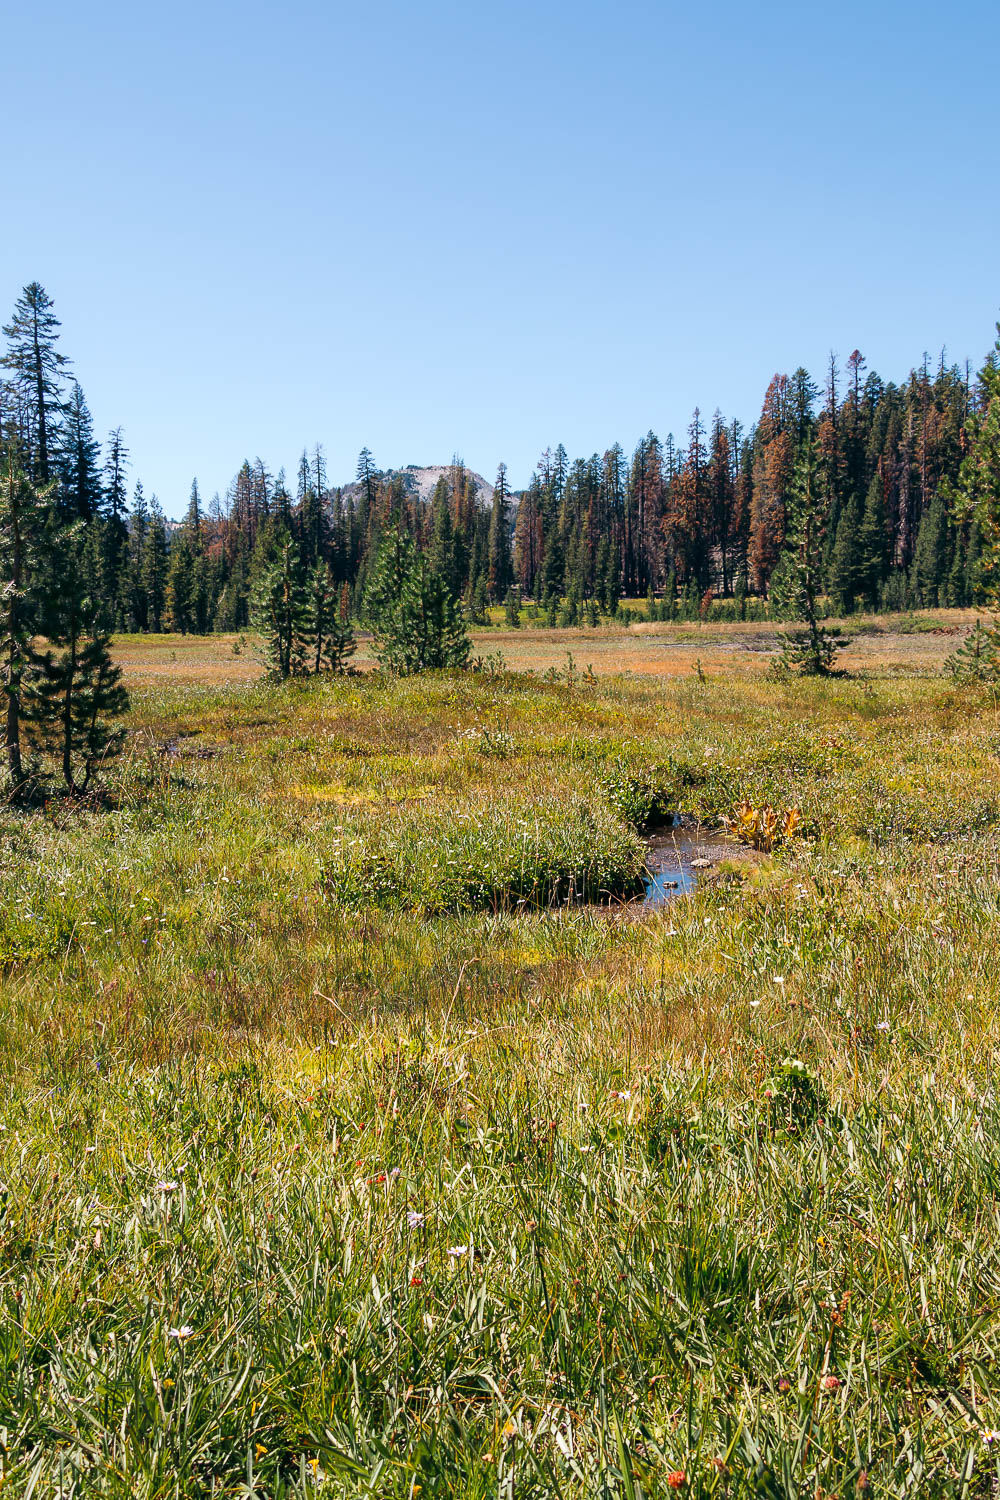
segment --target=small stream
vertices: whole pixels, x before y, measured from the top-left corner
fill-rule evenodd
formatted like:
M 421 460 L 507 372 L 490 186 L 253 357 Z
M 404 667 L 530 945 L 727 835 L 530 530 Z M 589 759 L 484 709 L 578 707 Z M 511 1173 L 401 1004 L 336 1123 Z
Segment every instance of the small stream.
M 739 852 L 737 846 L 677 814 L 672 825 L 657 830 L 647 836 L 647 875 L 643 905 L 654 908 L 662 906 L 677 898 L 691 893 L 702 876 L 718 861 Z

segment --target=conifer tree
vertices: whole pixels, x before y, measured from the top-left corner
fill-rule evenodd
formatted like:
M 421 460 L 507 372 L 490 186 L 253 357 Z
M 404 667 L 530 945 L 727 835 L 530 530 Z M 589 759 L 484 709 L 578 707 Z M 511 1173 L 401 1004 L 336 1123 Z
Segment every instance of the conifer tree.
M 488 546 L 489 568 L 488 586 L 490 599 L 495 603 L 505 598 L 513 579 L 510 531 L 509 496 L 506 464 L 499 463 L 490 518 Z
M 58 757 L 67 791 L 72 795 L 85 794 L 97 769 L 119 751 L 123 734 L 108 722 L 126 712 L 128 699 L 119 668 L 112 662 L 104 620 L 108 612 L 107 602 L 93 591 L 94 566 L 88 563 L 88 547 L 93 545 L 94 533 L 78 522 L 62 527 L 53 543 L 60 586 L 57 597 L 45 600 L 38 617 L 49 644 L 46 649 L 31 651 L 31 672 L 26 676 L 23 709 L 39 743 Z
M 265 658 L 272 675 L 283 680 L 302 670 L 310 638 L 310 621 L 299 552 L 293 537 L 285 536 L 279 539 L 273 559 L 265 564 L 258 576 L 251 595 L 251 622 L 262 638 Z
M 881 474 L 876 471 L 872 476 L 868 489 L 858 537 L 857 590 L 870 608 L 875 608 L 878 602 L 880 586 L 884 577 L 886 564 L 886 524 L 884 500 L 884 488 Z
M 829 673 L 838 645 L 837 633 L 825 630 L 820 623 L 819 601 L 822 564 L 822 548 L 826 509 L 825 486 L 818 457 L 816 436 L 808 436 L 800 446 L 784 507 L 784 547 L 771 581 L 771 595 L 774 605 L 787 618 L 804 621 L 805 629 L 785 636 L 780 664 L 813 676 Z
M 99 465 L 100 447 L 94 436 L 92 418 L 79 382 L 73 382 L 65 411 L 65 418 L 61 434 L 59 461 L 62 507 L 67 515 L 89 522 L 97 516 L 101 508 L 102 497 Z
M 128 597 L 129 611 L 129 629 L 136 631 L 146 631 L 149 627 L 149 606 L 142 574 L 143 557 L 149 523 L 149 511 L 145 498 L 141 481 L 136 481 L 129 523 Z
M 349 615 L 349 594 L 345 586 L 338 588 L 328 564 L 318 560 L 310 576 L 307 602 L 308 620 L 308 638 L 313 670 L 317 673 L 327 670 L 337 673 L 345 672 L 348 659 L 354 652 L 356 645 Z
M 146 601 L 148 627 L 157 634 L 163 629 L 166 612 L 168 569 L 168 549 L 165 520 L 157 498 L 154 494 L 150 499 L 149 520 L 143 544 L 140 574 Z
M 111 607 L 116 618 L 124 613 L 124 602 L 127 592 L 127 564 L 128 542 L 126 473 L 130 456 L 123 440 L 122 429 L 118 427 L 109 433 L 107 455 L 105 463 L 105 551 L 108 586 L 111 592 Z
M 519 628 L 521 623 L 521 600 L 520 593 L 514 584 L 510 584 L 504 600 L 505 622 L 508 628 L 515 629 Z
M 859 591 L 861 572 L 860 542 L 861 538 L 861 509 L 856 496 L 852 496 L 841 512 L 829 568 L 829 589 L 834 608 L 840 615 L 853 612 L 856 596 Z
M 958 479 L 958 509 L 975 518 L 979 532 L 978 545 L 981 550 L 976 569 L 985 595 L 992 609 L 1000 609 L 1000 324 L 998 324 L 996 344 L 980 373 L 978 410 L 970 423 L 970 449 L 960 468 Z
M 939 490 L 923 512 L 918 530 L 913 562 L 913 582 L 923 607 L 934 608 L 939 604 L 939 593 L 943 592 L 950 564 L 948 510 L 944 496 Z
M 169 549 L 166 596 L 167 612 L 170 629 L 185 634 L 194 632 L 196 604 L 195 562 L 190 538 L 181 530 L 175 534 Z
M 372 626 L 377 657 L 388 670 L 404 674 L 430 669 L 465 667 L 472 646 L 456 596 L 445 581 L 416 550 L 411 537 L 394 525 L 384 534 L 372 571 L 365 602 L 366 615 Z
M 461 588 L 460 568 L 452 513 L 451 494 L 447 480 L 442 475 L 435 487 L 431 500 L 431 536 L 429 550 L 430 567 L 443 581 L 447 589 L 457 597 Z
M 0 690 L 3 700 L 3 733 L 6 768 L 13 796 L 21 796 L 25 783 L 21 738 L 22 696 L 23 683 L 30 660 L 31 643 L 36 624 L 30 590 L 31 572 L 36 565 L 46 522 L 46 496 L 35 488 L 21 466 L 20 443 L 16 430 L 4 434 L 0 464 Z
M 9 345 L 1 364 L 14 372 L 14 380 L 28 420 L 26 429 L 21 436 L 32 456 L 32 476 L 42 488 L 53 478 L 63 372 L 69 361 L 57 348 L 59 321 L 54 314 L 52 300 L 38 282 L 31 282 L 23 290 L 16 303 L 12 320 L 2 329 Z

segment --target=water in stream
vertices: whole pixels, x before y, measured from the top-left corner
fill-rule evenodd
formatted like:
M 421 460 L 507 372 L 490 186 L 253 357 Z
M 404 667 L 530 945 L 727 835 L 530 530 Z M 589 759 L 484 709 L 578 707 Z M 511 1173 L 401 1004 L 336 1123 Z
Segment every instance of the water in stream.
M 643 904 L 650 907 L 659 907 L 694 890 L 700 877 L 720 859 L 732 856 L 736 851 L 734 846 L 718 836 L 677 816 L 673 825 L 656 831 L 647 837 L 647 876 Z

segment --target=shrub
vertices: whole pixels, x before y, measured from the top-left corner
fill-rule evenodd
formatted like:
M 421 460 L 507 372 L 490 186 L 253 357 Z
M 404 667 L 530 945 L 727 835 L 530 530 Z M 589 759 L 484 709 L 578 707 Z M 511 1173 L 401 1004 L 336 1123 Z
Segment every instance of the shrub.
M 795 1131 L 815 1122 L 828 1106 L 827 1096 L 817 1075 L 800 1059 L 786 1056 L 772 1073 L 768 1093 L 772 1128 Z

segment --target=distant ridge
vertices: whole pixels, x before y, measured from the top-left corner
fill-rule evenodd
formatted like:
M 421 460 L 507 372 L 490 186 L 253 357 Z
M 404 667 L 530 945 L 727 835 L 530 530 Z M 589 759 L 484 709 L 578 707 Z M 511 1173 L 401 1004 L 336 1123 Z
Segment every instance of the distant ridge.
M 442 476 L 449 478 L 453 466 L 449 464 L 427 466 L 409 465 L 401 469 L 380 471 L 379 476 L 383 480 L 397 477 L 402 480 L 406 492 L 410 497 L 426 503 L 430 500 L 437 482 Z M 466 474 L 476 483 L 478 503 L 486 509 L 493 504 L 494 486 L 482 476 L 474 471 L 466 469 Z M 356 481 L 342 487 L 343 496 L 356 496 L 360 490 L 360 486 Z

